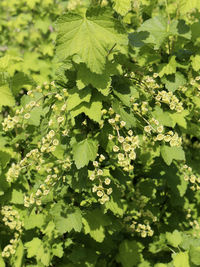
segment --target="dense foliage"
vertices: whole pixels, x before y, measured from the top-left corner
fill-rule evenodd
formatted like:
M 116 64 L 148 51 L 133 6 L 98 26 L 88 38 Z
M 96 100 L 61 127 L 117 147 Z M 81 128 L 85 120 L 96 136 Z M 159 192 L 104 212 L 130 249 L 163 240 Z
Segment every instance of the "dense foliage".
M 20 0 L 1 0 L 0 5 L 1 52 L 0 65 L 0 106 L 1 110 L 0 143 L 0 266 L 25 267 L 42 266 L 71 267 L 81 266 L 164 267 L 181 267 L 200 266 L 200 217 L 199 213 L 200 197 L 200 130 L 199 126 L 200 114 L 200 5 L 198 0 L 161 1 L 135 0 L 86 1 Z

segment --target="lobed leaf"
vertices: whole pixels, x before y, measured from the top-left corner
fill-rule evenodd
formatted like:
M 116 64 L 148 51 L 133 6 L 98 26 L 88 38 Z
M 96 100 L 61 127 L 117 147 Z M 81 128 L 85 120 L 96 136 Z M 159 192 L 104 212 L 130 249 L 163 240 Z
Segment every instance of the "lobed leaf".
M 114 19 L 110 13 L 105 10 L 103 10 L 96 8 L 92 8 L 87 11 L 85 15 L 82 16 L 78 14 L 72 13 L 65 14 L 58 19 L 57 26 L 58 30 L 57 45 L 57 55 L 60 59 L 64 60 L 74 55 L 78 55 L 80 57 L 81 61 L 85 63 L 91 71 L 97 73 L 101 74 L 103 72 L 106 62 L 106 58 L 109 52 L 115 45 L 119 48 L 127 43 L 126 36 L 122 34 L 124 33 L 123 29 L 121 25 L 118 21 Z

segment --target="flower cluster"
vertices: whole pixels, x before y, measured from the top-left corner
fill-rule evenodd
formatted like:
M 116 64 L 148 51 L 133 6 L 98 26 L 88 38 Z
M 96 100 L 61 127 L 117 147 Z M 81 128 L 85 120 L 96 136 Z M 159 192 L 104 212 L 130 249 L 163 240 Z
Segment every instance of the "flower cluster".
M 200 237 L 200 224 L 197 220 L 192 218 L 192 212 L 190 208 L 189 207 L 186 211 L 186 217 L 188 220 L 188 222 L 193 231 L 192 232 L 193 236 L 196 237 Z
M 190 167 L 186 164 L 182 166 L 181 170 L 184 174 L 184 179 L 185 181 L 189 181 L 192 185 L 190 187 L 193 191 L 198 190 L 200 189 L 200 177 L 194 174 L 192 168 Z
M 39 162 L 42 163 L 43 163 L 43 161 L 41 157 L 41 154 L 38 149 L 34 149 L 32 150 L 26 154 L 26 155 L 20 162 L 16 164 L 17 163 L 12 163 L 12 164 L 7 173 L 6 176 L 7 181 L 11 183 L 15 182 L 19 176 L 21 171 L 31 165 L 37 163 L 36 165 L 36 169 L 37 167 Z
M 178 146 L 178 147 L 181 146 L 182 142 L 182 138 L 178 136 L 178 134 L 177 133 L 173 133 L 173 131 L 169 131 L 164 134 L 160 133 L 156 136 L 154 140 L 157 141 L 162 141 L 162 140 L 166 142 L 167 143 L 169 143 L 171 147 Z
M 160 125 L 159 121 L 154 118 L 152 118 L 144 128 L 144 131 L 149 134 L 153 133 L 152 132 L 156 133 L 156 136 L 154 137 L 154 141 L 163 141 L 170 144 L 170 146 L 180 146 L 182 143 L 182 138 L 178 136 L 178 134 L 170 130 L 170 131 L 165 132 L 164 126 L 162 125 Z
M 190 226 L 194 227 L 197 231 L 198 230 L 200 229 L 200 226 L 197 220 L 193 220 L 195 221 L 190 221 Z
M 72 11 L 76 9 L 77 7 L 82 5 L 83 3 L 83 1 L 81 0 L 77 0 L 73 1 L 75 0 L 70 0 L 69 2 L 68 0 L 67 9 L 70 11 Z
M 134 167 L 132 163 L 132 161 L 136 159 L 136 154 L 135 150 L 139 145 L 139 140 L 138 136 L 134 136 L 132 130 L 130 130 L 129 129 L 127 137 L 126 135 L 122 133 L 124 128 L 126 124 L 127 123 L 120 119 L 122 117 L 118 114 L 115 114 L 112 108 L 110 108 L 109 111 L 109 115 L 112 116 L 108 119 L 108 123 L 112 126 L 114 134 L 109 134 L 108 139 L 113 142 L 114 142 L 112 149 L 116 156 L 118 161 L 118 164 L 122 167 L 124 171 L 132 171 Z
M 193 229 L 193 236 L 196 237 L 200 237 L 200 223 L 196 220 L 192 221 L 190 221 L 190 225 Z
M 110 186 L 111 180 L 108 176 L 107 174 L 109 174 L 107 170 L 104 170 L 100 168 L 100 163 L 105 160 L 104 154 L 103 156 L 102 153 L 99 157 L 99 161 L 93 161 L 94 171 L 91 171 L 90 174 L 89 179 L 96 182 L 97 183 L 93 186 L 92 191 L 94 193 L 99 197 L 98 201 L 102 204 L 103 204 L 108 201 L 109 201 L 110 197 L 109 196 L 112 192 L 112 188 L 108 186 Z
M 196 89 L 200 90 L 200 86 L 199 82 L 200 80 L 200 76 L 196 76 L 196 77 L 190 79 L 189 84 L 193 87 L 198 88 Z
M 144 88 L 146 90 L 147 88 L 148 92 L 150 92 L 154 94 L 156 92 L 154 91 L 158 89 L 162 86 L 157 82 L 156 78 L 160 75 L 157 73 L 153 73 L 152 76 L 148 75 L 142 77 L 142 80 L 137 80 L 137 77 L 135 73 L 133 72 L 131 72 L 130 75 L 130 77 L 136 81 L 139 85 L 140 86 Z M 152 69 L 149 69 L 150 72 L 152 72 Z
M 55 151 L 57 146 L 59 145 L 59 141 L 55 136 L 55 132 L 54 130 L 50 130 L 48 134 L 44 137 L 43 136 L 42 140 L 40 144 L 39 142 L 40 150 L 43 154 L 43 152 L 49 153 Z
M 7 257 L 7 258 L 14 254 L 15 254 L 18 242 L 19 242 L 20 236 L 22 232 L 23 224 L 24 223 L 20 221 L 20 217 L 17 211 L 12 208 L 12 206 L 3 206 L 1 210 L 1 214 L 3 215 L 3 219 L 2 220 L 6 226 L 8 226 L 10 229 L 11 230 L 15 231 L 14 236 L 14 238 L 10 240 L 10 244 L 9 244 L 3 249 L 2 253 L 2 257 Z
M 155 98 L 157 102 L 158 103 L 162 102 L 169 105 L 170 109 L 172 110 L 176 110 L 178 112 L 182 112 L 184 110 L 183 105 L 183 103 L 179 101 L 179 99 L 171 92 L 172 91 L 168 92 L 164 90 L 160 91 L 159 91 Z
M 55 86 L 54 82 L 49 84 L 45 82 L 43 86 L 39 86 L 33 91 L 27 91 L 27 96 L 35 98 L 27 104 L 20 110 L 16 110 L 16 114 L 19 116 L 18 121 L 22 124 L 30 118 L 31 108 L 38 107 L 41 100 L 48 101 L 48 96 L 54 96 L 54 100 L 56 100 L 52 106 L 52 115 L 48 123 L 49 128 L 46 134 L 36 143 L 34 143 L 35 148 L 30 151 L 20 160 L 16 163 L 12 163 L 11 167 L 8 170 L 6 177 L 7 181 L 11 183 L 16 181 L 16 180 L 22 172 L 25 174 L 29 172 L 29 176 L 31 180 L 31 170 L 36 172 L 44 177 L 44 181 L 36 191 L 31 193 L 30 196 L 25 196 L 24 201 L 24 205 L 28 207 L 33 204 L 40 205 L 42 204 L 41 199 L 48 194 L 59 180 L 65 181 L 66 173 L 71 167 L 72 162 L 69 156 L 61 160 L 56 155 L 56 150 L 59 145 L 61 146 L 62 136 L 68 136 L 69 131 L 68 128 L 68 121 L 65 115 L 67 109 L 65 98 L 68 94 L 66 88 L 59 92 L 54 90 Z M 49 157 L 52 156 L 48 153 L 52 153 L 54 160 L 52 166 L 49 166 Z M 11 129 L 11 126 L 7 126 L 6 121 L 5 121 L 4 127 Z M 53 91 L 47 92 L 53 87 Z M 12 124 L 12 128 L 17 125 Z M 37 99 L 35 102 L 34 100 L 37 95 Z M 8 120 L 12 120 L 9 116 Z
M 51 91 L 51 89 L 55 89 L 56 87 L 55 82 L 53 81 L 49 83 L 46 81 L 42 84 L 44 85 L 41 85 L 37 86 L 34 90 L 34 92 L 38 92 L 41 93 L 47 91 Z M 34 96 L 33 90 L 30 90 L 26 93 L 32 97 Z
M 130 129 L 128 133 L 130 135 L 125 137 L 119 135 L 116 141 L 116 145 L 113 146 L 113 150 L 116 154 L 117 153 L 118 164 L 122 167 L 124 171 L 132 171 L 134 167 L 132 163 L 132 161 L 136 159 L 136 154 L 135 150 L 139 145 L 139 140 L 138 136 L 133 136 L 133 133 Z
M 23 107 L 19 109 L 20 108 L 17 108 L 13 117 L 12 117 L 9 115 L 6 117 L 2 123 L 3 129 L 5 131 L 12 131 L 16 126 L 16 128 L 20 128 L 23 124 L 23 122 L 30 119 L 31 115 L 30 113 L 32 109 L 36 107 L 40 107 L 41 104 L 40 101 L 41 100 L 45 98 L 45 95 L 43 95 L 36 100 L 32 100 Z M 35 93 L 43 93 L 51 88 L 55 88 L 55 83 L 53 82 L 52 81 L 49 85 L 46 81 L 43 85 L 44 86 L 38 86 L 34 91 L 30 90 L 27 93 L 27 95 L 33 98 L 36 96 Z M 51 93 L 49 94 L 53 94 L 55 93 Z
M 12 117 L 9 115 L 6 117 L 2 123 L 3 129 L 6 133 L 6 131 L 12 131 L 16 126 L 16 128 L 20 128 L 21 127 L 23 123 L 22 123 L 24 119 L 27 120 L 30 118 L 30 110 L 26 110 L 30 107 L 28 103 L 26 106 L 26 108 L 17 109 L 14 116 Z M 31 101 L 30 103 L 35 103 L 35 101 Z M 39 106 L 39 104 L 36 105 Z
M 3 129 L 5 132 L 8 131 L 13 130 L 18 124 L 20 120 L 21 119 L 17 116 L 13 116 L 12 118 L 9 114 L 4 120 L 2 123 Z
M 16 128 L 20 128 L 23 124 L 24 120 L 26 120 L 30 119 L 31 115 L 30 114 L 31 110 L 35 107 L 39 107 L 40 105 L 40 103 L 36 103 L 36 101 L 30 101 L 30 103 L 26 104 L 25 107 L 20 108 L 22 109 L 16 109 L 15 114 L 12 118 L 9 114 L 2 123 L 3 129 L 5 131 L 12 131 L 16 126 Z
M 148 202 L 147 198 L 145 196 L 141 195 L 140 191 L 136 187 L 135 195 L 133 200 L 138 210 L 132 210 L 130 214 L 128 216 L 124 217 L 124 222 L 128 223 L 128 229 L 135 233 L 139 234 L 140 236 L 144 238 L 148 236 L 152 236 L 154 233 L 150 225 L 156 222 L 158 219 L 149 209 L 145 209 Z
M 12 164 L 8 171 L 6 175 L 6 178 L 7 182 L 12 183 L 16 181 L 19 176 L 20 172 L 21 169 L 19 164 L 12 163 Z
M 144 101 L 142 101 L 138 103 L 133 100 L 135 100 L 134 97 L 131 97 L 132 108 L 134 112 L 140 112 L 140 114 L 144 115 L 148 113 L 149 109 L 148 104 L 149 106 L 148 102 Z
M 146 224 L 142 224 L 135 221 L 132 221 L 132 223 L 130 227 L 133 231 L 139 233 L 142 238 L 144 238 L 148 236 L 151 236 L 149 237 L 153 236 L 154 232 L 151 227 L 148 221 Z
M 62 171 L 66 171 L 65 172 L 70 170 L 72 162 L 70 158 L 69 157 L 65 157 L 67 158 L 63 160 L 57 160 L 56 162 L 58 167 L 50 167 L 46 169 L 47 175 L 44 181 L 39 187 L 36 191 L 35 193 L 31 193 L 30 196 L 25 196 L 24 199 L 24 205 L 25 207 L 29 207 L 34 204 L 38 205 L 39 207 L 42 203 L 42 198 L 48 195 L 50 192 L 58 182 L 58 181 L 62 180 L 64 183 L 66 179 L 66 177 L 62 172 Z
M 153 76 L 150 76 L 148 75 L 143 78 L 143 80 L 147 85 L 149 88 L 157 89 L 161 87 L 160 86 L 156 81 L 155 79 L 158 77 L 158 73 L 153 73 Z

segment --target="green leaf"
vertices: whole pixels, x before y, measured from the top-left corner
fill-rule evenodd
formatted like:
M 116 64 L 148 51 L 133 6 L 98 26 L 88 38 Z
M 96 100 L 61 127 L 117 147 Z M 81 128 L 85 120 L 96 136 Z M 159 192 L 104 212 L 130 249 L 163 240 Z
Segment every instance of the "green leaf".
M 121 116 L 121 120 L 125 121 L 126 123 L 125 127 L 128 129 L 132 127 L 135 127 L 137 123 L 135 118 L 132 112 L 128 113 L 130 112 L 127 111 L 122 107 L 120 102 L 116 101 L 114 101 L 112 106 L 115 112 Z
M 172 20 L 169 26 L 169 31 L 170 31 L 172 35 L 177 35 L 185 38 L 190 40 L 191 39 L 191 35 L 190 26 L 187 25 L 185 21 L 185 20 L 180 19 L 182 20 Z
M 200 69 L 200 55 L 197 54 L 197 55 L 191 57 L 191 63 L 192 67 L 195 71 L 199 71 Z
M 168 112 L 164 112 L 161 107 L 156 106 L 154 111 L 152 113 L 153 117 L 159 121 L 159 123 L 163 125 L 163 126 L 174 127 L 175 125 L 174 121 L 172 120 L 170 116 L 172 115 Z
M 153 197 L 153 196 L 155 192 L 155 186 L 153 181 L 151 180 L 144 180 L 146 181 L 141 181 L 138 186 L 139 186 L 139 187 L 141 194 L 145 196 L 150 198 Z
M 187 129 L 184 131 L 195 136 L 199 138 L 200 138 L 200 128 L 198 124 L 197 126 L 197 124 L 190 121 L 187 121 Z
M 143 41 L 146 43 L 152 43 L 156 45 L 156 48 L 159 48 L 165 39 L 165 38 L 169 36 L 169 32 L 167 32 L 167 18 L 165 18 L 161 16 L 157 16 L 145 21 L 139 28 L 138 31 L 141 32 L 148 32 L 149 34 L 149 35 L 146 40 Z
M 189 260 L 188 252 L 181 252 L 179 253 L 174 255 L 173 260 L 174 267 L 190 267 Z
M 23 193 L 19 190 L 13 189 L 12 192 L 11 198 L 10 202 L 14 204 L 24 204 L 24 198 Z
M 40 107 L 34 107 L 30 112 L 30 118 L 28 120 L 28 124 L 30 125 L 39 126 L 40 124 L 40 120 L 42 115 L 44 115 L 44 111 L 42 107 L 43 106 L 38 106 Z M 33 97 L 31 97 L 27 95 L 23 95 L 22 100 L 21 98 L 21 103 L 25 108 L 25 105 L 30 103 L 32 101 L 37 101 L 43 97 L 44 96 L 40 93 L 35 93 Z
M 83 90 L 79 90 L 75 88 L 71 89 L 73 90 L 69 90 L 69 95 L 67 101 L 67 110 L 69 111 L 78 106 L 80 103 L 85 102 L 89 103 L 91 98 L 91 89 L 87 88 L 86 88 Z
M 0 86 L 5 85 L 7 85 L 9 82 L 10 78 L 8 73 L 6 72 L 1 72 L 0 70 Z
M 46 19 L 42 18 L 44 19 L 37 19 L 35 24 L 35 28 L 40 30 L 45 34 L 46 34 L 48 30 L 50 25 L 51 25 L 51 21 L 47 18 Z
M 1 252 L 0 255 L 0 266 L 2 267 L 6 267 L 5 263 L 1 255 Z
M 0 58 L 0 71 L 9 71 L 9 69 L 10 65 L 11 65 L 16 62 L 22 61 L 22 58 L 21 57 L 17 57 L 13 56 L 7 54 L 7 55 L 4 56 Z
M 200 247 L 191 246 L 189 253 L 190 257 L 190 258 L 192 262 L 193 263 L 198 266 L 199 264 L 200 266 Z
M 37 6 L 35 5 L 41 1 L 38 0 L 31 0 L 33 1 L 28 1 L 27 4 L 29 8 L 34 9 L 35 6 Z
M 59 159 L 63 159 L 63 156 L 66 149 L 66 146 L 62 145 L 58 145 L 57 147 L 56 145 L 56 148 L 52 153 L 55 157 Z
M 67 71 L 71 69 L 72 67 L 72 63 L 70 61 L 66 61 L 66 62 L 60 64 L 55 71 L 56 81 L 58 81 L 58 83 L 65 84 L 68 82 L 68 77 L 66 75 Z
M 30 242 L 26 242 L 25 245 L 25 246 L 27 249 L 27 258 L 36 257 L 37 261 L 42 261 L 40 262 L 44 264 L 44 266 L 49 266 L 50 260 L 50 252 L 49 248 L 46 247 L 41 240 L 41 239 L 35 237 Z
M 117 256 L 117 261 L 121 263 L 123 267 L 129 267 L 138 266 L 138 264 L 140 261 L 140 256 L 139 247 L 136 241 L 133 241 L 125 240 L 120 244 L 119 248 L 119 252 Z
M 156 263 L 154 267 L 169 267 L 168 264 L 158 263 L 157 264 Z
M 104 72 L 101 74 L 97 74 L 93 72 L 90 71 L 85 65 L 86 64 L 81 64 L 76 68 L 78 68 L 77 75 L 77 85 L 81 88 L 91 84 L 92 86 L 96 88 L 105 95 L 109 95 L 102 92 L 107 89 L 108 93 L 109 92 L 108 88 L 110 84 L 111 80 L 109 71 L 105 72 Z M 109 68 L 108 63 L 105 68 L 106 68 L 106 71 Z
M 126 212 L 126 208 L 123 204 L 123 203 L 120 191 L 116 188 L 113 188 L 113 192 L 111 196 L 110 195 L 110 199 L 109 201 L 105 203 L 105 208 L 110 210 L 114 213 L 113 214 L 121 216 Z M 108 174 L 105 173 L 106 176 L 110 176 L 110 175 L 109 171 Z
M 2 71 L 6 71 L 9 65 L 11 58 L 11 56 L 9 55 L 5 55 L 5 56 L 0 58 L 0 70 Z
M 18 243 L 18 244 L 14 258 L 13 265 L 13 267 L 20 267 L 24 264 L 22 263 L 23 261 L 24 251 L 24 247 L 22 242 L 21 239 Z M 0 266 L 2 266 L 1 264 Z
M 187 250 L 189 251 L 192 246 L 195 247 L 200 247 L 200 239 L 198 237 L 194 237 L 191 235 L 186 233 L 182 233 L 183 237 L 183 241 L 181 245 L 181 248 L 185 249 L 183 250 Z
M 96 263 L 98 256 L 96 251 L 91 249 L 89 246 L 89 248 L 78 245 L 76 245 L 73 249 L 69 256 L 69 260 L 73 262 L 74 263 L 73 267 L 77 266 L 77 261 L 80 265 L 78 266 L 89 266 L 87 267 L 97 266 Z
M 200 108 L 200 98 L 197 96 L 193 96 L 192 100 L 196 107 L 196 108 Z
M 138 39 L 139 42 L 137 42 L 138 46 L 144 45 L 142 44 L 145 43 L 150 43 L 155 44 L 155 49 L 158 49 L 163 43 L 170 35 L 179 35 L 188 39 L 192 38 L 191 37 L 190 28 L 186 25 L 184 21 L 180 20 L 174 20 L 171 22 L 169 22 L 167 17 L 164 17 L 160 15 L 161 16 L 155 16 L 147 20 L 139 27 L 138 32 L 142 32 L 142 35 L 138 36 L 134 36 Z
M 66 212 L 66 217 L 62 217 L 60 214 L 60 216 L 56 216 L 55 221 L 55 223 L 56 227 L 60 234 L 62 234 L 68 232 L 69 232 L 74 229 L 74 231 L 79 232 L 81 231 L 82 227 L 82 217 L 80 209 L 77 208 L 71 211 L 70 210 Z
M 169 61 L 170 62 L 166 64 L 162 64 L 161 67 L 161 71 L 159 72 L 159 76 L 162 77 L 162 76 L 171 74 L 176 73 L 176 68 L 177 66 L 175 58 L 177 57 L 173 56 L 172 56 Z
M 55 228 L 55 223 L 52 221 L 50 221 L 47 225 L 45 229 L 44 230 L 41 228 L 43 233 L 49 238 L 52 238 L 53 234 L 54 236 L 54 231 L 56 227 Z
M 29 242 L 25 243 L 25 247 L 27 248 L 27 253 L 28 253 L 27 257 L 30 258 L 36 256 L 39 249 L 42 245 L 42 241 L 38 238 L 34 238 Z
M 54 222 L 55 220 L 55 225 L 57 230 L 61 235 L 67 232 L 68 230 L 68 223 L 67 219 L 61 216 L 56 216 Z
M 57 243 L 53 244 L 52 249 L 52 251 L 53 255 L 58 256 L 56 257 L 62 258 L 64 253 L 63 248 L 63 246 L 62 241 L 61 243 Z
M 0 106 L 13 106 L 15 104 L 15 100 L 10 89 L 8 84 L 3 84 L 5 85 L 1 85 L 0 88 Z
M 135 86 L 131 86 L 130 89 L 127 85 L 128 89 L 127 87 L 127 92 L 125 92 L 125 86 L 123 82 L 121 89 L 119 83 L 119 81 L 118 80 L 117 82 L 118 86 L 117 88 L 113 88 L 113 91 L 115 95 L 119 98 L 122 103 L 128 107 L 130 107 L 131 104 L 130 103 L 131 97 L 134 97 L 134 99 L 138 99 L 139 98 L 139 94 L 138 90 L 139 91 L 137 87 Z M 117 106 L 116 107 L 117 109 Z
M 179 72 L 174 73 L 176 74 L 170 75 L 168 76 L 163 78 L 162 80 L 165 84 L 165 86 L 168 90 L 173 92 L 175 91 L 181 86 L 185 85 L 187 81 L 186 80 L 183 74 Z
M 175 124 L 177 124 L 186 129 L 187 127 L 187 123 L 185 118 L 189 113 L 189 111 L 188 110 L 184 110 L 180 113 L 171 113 L 169 114 Z
M 151 267 L 150 262 L 146 261 L 141 262 L 138 266 L 139 267 Z M 154 265 L 154 267 L 155 267 L 155 266 Z
M 182 15 L 191 11 L 191 10 L 196 9 L 194 8 L 200 9 L 200 4 L 198 0 L 193 0 L 189 1 L 185 0 L 180 0 L 179 3 L 179 11 L 181 15 Z
M 180 232 L 176 230 L 174 230 L 173 233 L 167 232 L 166 234 L 166 238 L 169 244 L 173 246 L 174 247 L 178 247 L 182 241 L 182 236 Z
M 110 222 L 108 216 L 102 213 L 102 211 L 98 209 L 93 209 L 93 210 L 88 212 L 83 218 L 83 221 L 85 234 L 89 234 L 92 238 L 98 242 L 103 242 L 103 241 L 105 237 L 105 232 L 104 227 L 110 224 Z
M 88 165 L 89 161 L 94 161 L 97 155 L 98 147 L 98 143 L 95 141 L 91 139 L 86 139 L 82 141 L 74 144 L 72 149 L 73 151 L 73 155 L 75 162 L 77 168 L 79 169 L 87 165 Z
M 172 147 L 164 145 L 161 148 L 161 154 L 163 159 L 167 165 L 170 165 L 174 159 L 177 160 L 185 160 L 185 154 L 182 148 L 183 147 Z
M 106 209 L 108 209 L 112 211 L 113 213 L 113 214 L 121 216 L 123 216 L 124 212 L 123 206 L 120 201 L 120 200 L 116 198 L 114 199 L 111 195 L 111 199 L 107 202 L 105 204 Z
M 19 72 L 15 74 L 11 80 L 11 89 L 14 95 L 16 96 L 24 85 L 36 85 L 35 81 L 29 76 L 26 74 L 22 72 Z
M 120 49 L 122 45 L 127 45 L 127 39 L 125 35 L 123 35 L 124 31 L 123 28 L 119 22 L 113 18 L 111 13 L 99 8 L 91 8 L 86 12 L 85 16 L 73 13 L 69 13 L 65 14 L 59 18 L 57 25 L 58 30 L 57 47 L 57 55 L 62 61 L 74 55 L 78 55 L 91 71 L 97 73 L 102 73 L 104 69 L 106 61 L 106 58 L 110 50 L 116 43 L 116 48 Z
M 138 31 L 140 32 L 131 32 L 129 35 L 129 40 L 131 45 L 137 48 L 139 48 L 145 45 L 145 41 L 149 35 L 150 34 L 146 31 L 141 31 L 142 32 Z M 140 28 L 138 29 L 140 30 Z
M 9 162 L 11 158 L 11 156 L 14 154 L 7 148 L 0 148 L 0 161 L 2 168 L 5 168 Z
M 165 234 L 160 234 L 154 241 L 154 242 L 150 244 L 149 249 L 150 252 L 154 254 L 158 253 L 166 249 L 167 245 L 166 244 L 166 238 Z
M 196 22 L 191 25 L 192 39 L 191 37 L 192 41 L 194 41 L 195 43 L 196 39 L 198 39 L 200 36 L 200 22 Z
M 90 103 L 83 102 L 79 105 L 70 111 L 70 114 L 73 118 L 77 116 L 82 113 L 84 113 L 92 120 L 98 122 L 100 122 L 102 114 L 101 112 L 102 106 L 102 102 L 100 101 L 98 96 L 93 96 L 90 102 Z
M 179 194 L 181 197 L 185 195 L 183 194 L 185 194 L 188 187 L 188 185 L 187 181 L 184 180 L 184 177 L 179 177 L 179 184 L 177 184 L 177 188 L 179 192 Z M 172 186 L 173 181 L 171 181 L 171 189 L 173 185 Z M 170 184 L 170 180 L 168 183 Z M 172 190 L 173 192 L 173 189 Z
M 31 110 L 30 114 L 30 118 L 28 120 L 28 124 L 31 125 L 38 126 L 40 125 L 40 121 L 42 114 L 43 116 L 43 111 L 42 107 L 35 107 Z
M 40 213 L 38 214 L 35 213 L 35 209 L 34 208 L 30 215 L 25 218 L 24 223 L 24 228 L 27 230 L 33 229 L 37 227 L 37 228 L 41 229 L 44 223 L 45 219 L 44 215 Z
M 113 0 L 114 4 L 114 6 L 113 7 L 116 12 L 123 16 L 131 10 L 131 0 Z
M 76 208 L 73 212 L 69 212 L 67 215 L 68 225 L 68 231 L 71 231 L 73 228 L 76 232 L 80 232 L 82 228 L 82 217 L 81 212 L 79 208 Z

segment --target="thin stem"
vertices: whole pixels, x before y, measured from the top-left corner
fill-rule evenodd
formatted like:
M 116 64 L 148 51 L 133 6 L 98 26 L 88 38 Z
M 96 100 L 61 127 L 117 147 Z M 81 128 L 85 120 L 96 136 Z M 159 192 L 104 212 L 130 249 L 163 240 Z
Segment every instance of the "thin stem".
M 118 43 L 115 43 L 108 52 L 107 56 L 109 56 L 109 55 L 115 47 L 117 44 Z
M 139 84 L 143 84 L 147 90 L 148 89 L 149 89 L 145 82 L 142 81 L 134 77 L 126 76 L 124 76 L 125 78 L 132 79 L 138 82 Z
M 168 4 L 167 0 L 165 0 L 165 4 L 167 12 L 168 20 L 168 26 L 167 31 L 169 31 L 169 27 L 171 20 L 170 15 L 168 11 Z
M 165 0 L 165 3 L 167 14 L 168 19 L 167 24 L 167 32 L 169 32 L 169 29 L 171 21 L 170 15 L 168 11 L 168 4 L 167 0 Z M 168 37 L 168 54 L 170 54 L 171 48 L 170 41 Z
M 172 249 L 172 248 L 167 245 L 167 246 L 169 249 L 170 250 L 175 254 L 177 253 Z
M 148 121 L 137 111 L 136 110 L 136 114 L 142 118 L 152 129 L 156 132 L 156 131 L 153 126 L 148 122 L 150 121 Z

